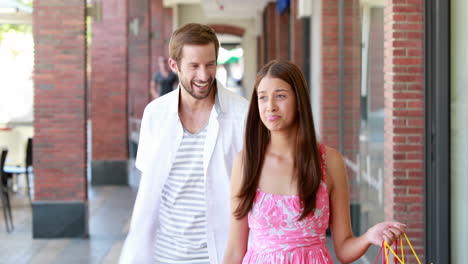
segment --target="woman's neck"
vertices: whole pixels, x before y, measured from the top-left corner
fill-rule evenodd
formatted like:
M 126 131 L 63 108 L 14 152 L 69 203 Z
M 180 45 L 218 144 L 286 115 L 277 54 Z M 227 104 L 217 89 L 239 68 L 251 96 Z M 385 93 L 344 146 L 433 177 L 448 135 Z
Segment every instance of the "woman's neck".
M 280 156 L 295 157 L 295 151 L 297 136 L 297 127 L 293 128 L 288 130 L 276 131 L 272 131 L 268 148 L 268 151 L 273 154 Z

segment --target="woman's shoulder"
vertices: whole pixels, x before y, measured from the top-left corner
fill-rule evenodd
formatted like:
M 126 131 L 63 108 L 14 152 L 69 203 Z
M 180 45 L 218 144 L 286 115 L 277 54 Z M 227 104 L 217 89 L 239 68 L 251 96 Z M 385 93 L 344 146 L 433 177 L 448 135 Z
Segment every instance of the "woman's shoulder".
M 341 153 L 337 150 L 336 149 L 331 147 L 324 144 L 322 144 L 325 153 L 327 164 L 330 163 L 334 163 L 343 159 Z
M 336 182 L 340 182 L 344 179 L 340 179 L 346 174 L 343 173 L 345 170 L 343 158 L 340 152 L 334 148 L 324 145 L 325 153 L 325 159 L 327 179 L 328 185 L 332 187 Z

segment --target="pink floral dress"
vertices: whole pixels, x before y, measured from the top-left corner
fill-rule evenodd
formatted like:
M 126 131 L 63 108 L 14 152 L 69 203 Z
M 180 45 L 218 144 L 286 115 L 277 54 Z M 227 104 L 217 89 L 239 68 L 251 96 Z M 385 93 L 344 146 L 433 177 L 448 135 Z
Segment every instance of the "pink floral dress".
M 329 224 L 329 199 L 326 182 L 325 155 L 325 146 L 321 144 L 319 148 L 321 156 L 321 165 L 323 174 L 323 178 L 317 193 L 316 204 L 316 210 L 301 221 L 297 221 L 302 211 L 298 195 L 277 195 L 264 192 L 258 188 L 252 209 L 248 216 L 248 222 L 250 230 L 250 238 L 248 250 L 243 260 L 244 264 L 261 264 L 265 263 L 284 264 L 314 264 L 333 263 L 326 246 L 326 230 Z

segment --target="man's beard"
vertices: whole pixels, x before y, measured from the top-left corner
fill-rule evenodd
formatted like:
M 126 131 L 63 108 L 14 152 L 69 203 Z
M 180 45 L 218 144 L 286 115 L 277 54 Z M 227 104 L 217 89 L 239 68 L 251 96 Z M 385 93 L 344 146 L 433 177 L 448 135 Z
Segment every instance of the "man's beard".
M 183 81 L 181 81 L 181 86 L 194 98 L 200 100 L 207 98 L 210 94 L 212 89 L 215 84 L 215 83 L 214 79 L 209 78 L 209 86 L 207 90 L 207 93 L 200 96 L 195 94 L 195 92 L 192 88 L 191 82 L 190 81 L 188 85 Z

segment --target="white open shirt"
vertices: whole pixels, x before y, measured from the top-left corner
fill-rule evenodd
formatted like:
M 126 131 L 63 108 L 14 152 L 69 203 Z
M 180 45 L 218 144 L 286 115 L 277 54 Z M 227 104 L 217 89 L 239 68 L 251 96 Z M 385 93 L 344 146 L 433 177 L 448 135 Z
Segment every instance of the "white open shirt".
M 183 128 L 178 115 L 178 108 L 180 87 L 172 92 L 155 100 L 146 106 L 141 124 L 139 144 L 137 153 L 136 166 L 142 173 L 129 231 L 120 256 L 120 263 L 152 263 L 154 259 L 153 250 L 155 234 L 158 223 L 158 216 L 161 192 L 171 169 L 174 158 L 183 136 Z M 245 123 L 248 107 L 247 100 L 229 91 L 218 82 L 216 96 L 220 106 L 218 110 L 213 105 L 208 124 L 203 156 L 205 181 L 207 234 L 207 241 L 210 263 L 216 264 L 222 262 L 225 248 L 227 244 L 230 212 L 230 177 L 234 156 L 242 149 Z

